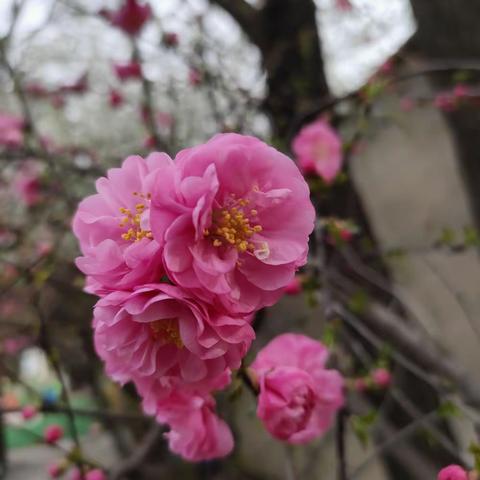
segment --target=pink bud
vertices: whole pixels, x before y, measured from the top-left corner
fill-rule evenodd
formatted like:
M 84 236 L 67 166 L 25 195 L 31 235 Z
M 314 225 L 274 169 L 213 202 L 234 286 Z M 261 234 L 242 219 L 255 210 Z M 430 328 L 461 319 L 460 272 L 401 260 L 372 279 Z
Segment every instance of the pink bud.
M 122 105 L 124 100 L 123 96 L 119 91 L 115 89 L 111 89 L 109 93 L 109 102 L 111 107 L 113 108 L 117 108 Z
M 165 32 L 163 36 L 163 42 L 166 46 L 170 47 L 174 47 L 178 45 L 178 36 L 176 33 L 172 32 Z
M 302 285 L 300 280 L 298 276 L 295 276 L 285 288 L 285 293 L 289 295 L 294 295 L 299 294 L 302 290 Z
M 44 440 L 49 444 L 54 444 L 63 437 L 64 433 L 63 429 L 60 425 L 56 424 L 52 424 L 54 425 L 49 425 L 44 431 Z
M 456 84 L 453 90 L 453 93 L 454 97 L 459 98 L 463 98 L 467 96 L 470 92 L 470 90 L 468 86 L 463 84 Z
M 386 388 L 390 385 L 391 381 L 391 374 L 388 369 L 382 368 L 378 368 L 372 372 L 372 379 L 375 384 L 379 387 L 382 388 Z
M 195 68 L 191 68 L 189 72 L 189 81 L 190 85 L 195 86 L 199 85 L 202 81 L 202 74 Z
M 357 392 L 361 393 L 366 391 L 368 387 L 367 383 L 364 378 L 356 378 L 354 382 L 354 387 Z
M 455 99 L 453 95 L 452 94 L 448 92 L 444 92 L 437 95 L 434 100 L 434 106 L 445 112 L 450 112 L 454 110 L 455 108 Z
M 102 470 L 98 469 L 93 469 L 86 474 L 86 480 L 106 480 L 107 477 L 106 476 Z
M 58 478 L 63 472 L 61 467 L 57 464 L 50 464 L 47 469 L 48 473 L 51 478 Z
M 38 412 L 35 406 L 31 405 L 26 405 L 22 410 L 22 416 L 24 420 L 28 420 L 34 417 Z
M 449 465 L 441 470 L 438 475 L 437 480 L 468 480 L 468 476 L 466 471 L 462 467 L 458 465 Z

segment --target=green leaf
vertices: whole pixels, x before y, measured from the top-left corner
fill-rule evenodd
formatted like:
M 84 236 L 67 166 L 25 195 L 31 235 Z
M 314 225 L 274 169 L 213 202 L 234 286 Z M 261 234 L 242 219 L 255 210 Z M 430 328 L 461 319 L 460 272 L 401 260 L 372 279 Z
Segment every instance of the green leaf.
M 440 417 L 445 418 L 449 418 L 458 416 L 460 414 L 460 410 L 458 408 L 453 402 L 449 401 L 444 401 L 438 408 L 438 413 Z
M 377 417 L 377 412 L 373 410 L 365 415 L 356 415 L 351 417 L 351 424 L 354 432 L 363 447 L 368 446 L 370 435 L 370 429 L 376 421 Z
M 480 245 L 480 239 L 477 230 L 473 227 L 469 226 L 465 226 L 463 231 L 464 233 L 464 242 L 465 246 L 471 247 L 475 247 Z
M 348 302 L 348 307 L 352 312 L 356 314 L 360 314 L 364 313 L 369 301 L 368 294 L 364 290 L 360 290 L 351 296 Z
M 471 454 L 472 454 L 474 458 L 475 469 L 478 473 L 480 470 L 480 445 L 476 443 L 472 442 L 470 445 L 469 450 Z
M 438 242 L 441 245 L 447 246 L 451 246 L 454 244 L 456 235 L 455 234 L 454 230 L 448 227 L 447 227 L 443 229 Z

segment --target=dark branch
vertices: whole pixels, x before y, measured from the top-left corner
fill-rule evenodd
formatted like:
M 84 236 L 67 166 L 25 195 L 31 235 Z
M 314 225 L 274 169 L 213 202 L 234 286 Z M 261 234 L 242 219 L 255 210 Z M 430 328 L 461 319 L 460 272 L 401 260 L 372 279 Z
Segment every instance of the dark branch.
M 261 16 L 260 12 L 243 0 L 210 0 L 211 3 L 219 6 L 232 16 L 235 19 L 249 39 L 260 48 L 263 43 L 263 39 L 261 34 L 262 30 L 259 25 Z

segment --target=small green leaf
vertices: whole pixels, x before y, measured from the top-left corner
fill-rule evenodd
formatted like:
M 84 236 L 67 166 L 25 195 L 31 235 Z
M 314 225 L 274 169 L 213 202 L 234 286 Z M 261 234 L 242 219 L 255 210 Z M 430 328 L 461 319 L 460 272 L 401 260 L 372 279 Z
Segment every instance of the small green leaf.
M 377 417 L 377 412 L 373 410 L 365 415 L 356 415 L 351 417 L 351 424 L 354 432 L 363 447 L 368 446 L 370 435 L 370 429 L 376 421 Z
M 464 242 L 465 246 L 470 247 L 475 247 L 480 245 L 480 239 L 477 231 L 474 227 L 468 226 L 466 226 L 463 231 L 464 233 Z
M 454 244 L 456 235 L 455 234 L 454 230 L 448 227 L 447 227 L 443 229 L 438 242 L 441 245 L 447 246 L 451 246 Z
M 359 290 L 349 298 L 348 307 L 352 312 L 356 314 L 360 314 L 364 313 L 369 301 L 368 294 L 363 290 Z
M 444 401 L 438 408 L 438 413 L 440 417 L 445 418 L 449 418 L 457 416 L 461 413 L 460 412 L 458 408 L 453 402 L 449 401 Z

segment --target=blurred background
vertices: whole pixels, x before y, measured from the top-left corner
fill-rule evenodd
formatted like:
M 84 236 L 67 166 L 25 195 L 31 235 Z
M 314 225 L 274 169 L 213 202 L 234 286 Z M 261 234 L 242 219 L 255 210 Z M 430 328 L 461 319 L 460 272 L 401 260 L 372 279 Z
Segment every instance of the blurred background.
M 234 455 L 222 461 L 190 465 L 169 454 L 159 428 L 141 412 L 134 388 L 121 389 L 106 378 L 93 349 L 90 326 L 94 298 L 83 292 L 83 278 L 73 263 L 79 252 L 69 226 L 78 201 L 94 191 L 94 181 L 127 156 L 159 150 L 171 154 L 226 131 L 255 135 L 291 155 L 291 142 L 301 127 L 319 117 L 329 120 L 343 140 L 344 169 L 331 186 L 316 178 L 308 178 L 321 217 L 337 230 L 348 224 L 349 241 L 330 241 L 322 282 L 305 281 L 304 291 L 259 314 L 254 351 L 279 332 L 300 330 L 331 344 L 336 362 L 347 377 L 360 376 L 379 363 L 390 366 L 394 381 L 388 392 L 354 393 L 347 433 L 349 479 L 433 479 L 441 466 L 453 462 L 473 463 L 468 451 L 478 417 L 456 393 L 455 384 L 431 378 L 437 373 L 411 364 L 412 358 L 374 325 L 366 331 L 362 321 L 376 304 L 426 335 L 441 353 L 461 366 L 466 379 L 479 382 L 480 302 L 480 265 L 478 258 L 480 211 L 480 90 L 477 82 L 480 70 L 480 2 L 456 0 L 150 0 L 151 15 L 138 24 L 130 18 L 120 25 L 113 18 L 129 1 L 89 0 L 0 0 L 0 478 L 11 480 L 49 479 L 48 466 L 70 455 L 75 445 L 116 479 L 337 479 L 333 434 L 303 449 L 288 449 L 268 438 L 255 417 L 255 401 L 239 387 L 220 399 L 221 410 L 234 429 L 238 443 Z M 67 434 L 57 449 L 41 442 L 45 426 L 61 423 Z M 317 291 L 335 295 L 349 313 L 344 316 L 329 313 L 317 299 Z M 21 409 L 33 404 L 40 412 L 31 419 Z M 132 2 L 144 7 L 148 0 Z

